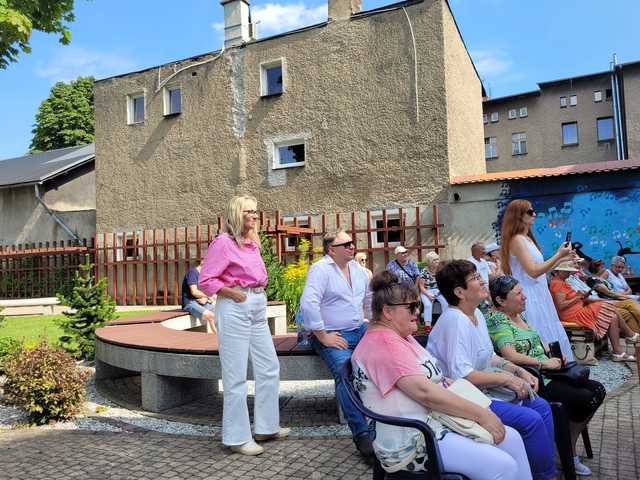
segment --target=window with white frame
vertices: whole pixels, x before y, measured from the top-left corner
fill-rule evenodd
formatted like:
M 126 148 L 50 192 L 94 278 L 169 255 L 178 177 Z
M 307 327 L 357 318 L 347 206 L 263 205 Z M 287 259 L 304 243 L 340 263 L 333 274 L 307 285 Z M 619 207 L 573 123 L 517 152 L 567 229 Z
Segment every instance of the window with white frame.
M 615 139 L 614 130 L 613 117 L 605 117 L 603 118 L 597 118 L 597 138 L 599 142 L 604 141 L 610 141 Z
M 296 251 L 301 239 L 305 238 L 311 242 L 311 237 L 308 235 L 294 235 L 286 237 L 285 242 L 285 251 L 289 251 L 293 252 Z M 309 216 L 299 216 L 297 217 L 285 217 L 283 220 L 286 226 L 294 226 L 295 220 L 296 218 L 298 220 L 296 226 L 304 228 L 309 228 Z
M 306 156 L 305 151 L 305 143 L 304 139 L 296 139 L 280 142 L 274 142 L 273 147 L 273 169 L 296 167 L 305 165 Z
M 270 96 L 281 95 L 284 91 L 284 63 L 282 58 L 274 61 L 268 62 L 261 64 L 261 96 Z
M 134 94 L 128 95 L 127 100 L 127 117 L 128 124 L 132 124 L 143 123 L 145 119 L 145 97 L 143 92 Z
M 483 114 L 483 124 L 487 124 L 488 122 L 488 116 L 487 114 Z
M 116 236 L 116 261 L 133 260 L 141 258 L 138 251 L 139 247 L 139 235 L 136 233 L 118 233 Z
M 512 155 L 522 155 L 527 153 L 527 136 L 525 132 L 512 133 Z
M 509 109 L 508 112 L 508 119 L 513 119 L 517 118 L 517 110 L 515 109 Z
M 176 85 L 173 86 L 165 87 L 164 92 L 164 116 L 175 115 L 181 113 L 181 87 Z
M 498 158 L 497 143 L 497 137 L 485 137 L 484 141 L 485 149 L 485 159 L 488 160 Z
M 601 90 L 597 90 L 593 92 L 593 96 L 594 100 L 595 103 L 602 102 L 602 92 Z
M 492 112 L 490 116 L 490 119 L 492 123 L 494 123 L 499 121 L 499 116 L 498 112 Z
M 560 108 L 566 108 L 567 106 L 567 97 L 565 96 L 561 96 L 560 99 Z
M 571 145 L 578 145 L 578 133 L 577 122 L 562 123 L 562 142 L 564 146 Z
M 386 231 L 377 231 L 375 230 L 371 232 L 371 239 L 372 247 L 375 248 L 383 247 L 386 233 L 388 246 L 394 247 L 400 245 L 402 240 L 401 235 L 402 233 L 399 228 L 396 230 Z M 400 227 L 401 223 L 398 209 L 386 210 L 387 223 L 385 223 L 381 212 L 376 212 L 372 217 L 372 229 L 379 229 Z
M 569 98 L 569 105 L 572 106 L 576 106 L 577 104 L 577 95 L 571 95 Z
M 519 110 L 519 117 L 522 118 L 527 117 L 528 115 L 528 109 L 525 105 L 525 107 L 521 107 Z

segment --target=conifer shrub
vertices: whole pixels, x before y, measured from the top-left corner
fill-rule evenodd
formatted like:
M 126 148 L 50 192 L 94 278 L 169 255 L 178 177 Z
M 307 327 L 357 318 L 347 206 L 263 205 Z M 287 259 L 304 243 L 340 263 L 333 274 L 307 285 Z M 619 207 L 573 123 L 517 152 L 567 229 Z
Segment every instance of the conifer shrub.
M 74 283 L 71 293 L 67 296 L 58 293 L 58 298 L 62 304 L 73 308 L 76 312 L 63 312 L 65 317 L 58 322 L 64 333 L 60 338 L 60 345 L 76 359 L 93 359 L 95 354 L 95 329 L 101 327 L 108 321 L 115 317 L 115 302 L 108 296 L 106 279 L 103 278 L 96 282 L 93 273 L 93 264 L 86 264 L 80 266 L 74 277 Z
M 46 341 L 31 348 L 22 346 L 6 357 L 4 364 L 6 379 L 3 389 L 7 401 L 25 410 L 29 416 L 30 421 L 35 424 L 45 424 L 52 420 L 64 420 L 69 419 L 76 415 L 83 405 L 85 394 L 85 382 L 86 374 L 78 369 L 72 357 L 59 347 L 51 346 Z

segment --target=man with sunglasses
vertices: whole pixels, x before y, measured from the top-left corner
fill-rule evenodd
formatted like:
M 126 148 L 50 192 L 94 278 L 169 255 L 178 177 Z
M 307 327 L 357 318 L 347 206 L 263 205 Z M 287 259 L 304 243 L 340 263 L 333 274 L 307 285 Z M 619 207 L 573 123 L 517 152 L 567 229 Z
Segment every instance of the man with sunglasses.
M 367 421 L 350 400 L 346 388 L 340 380 L 340 373 L 345 362 L 351 361 L 351 354 L 366 331 L 363 312 L 369 301 L 368 278 L 366 273 L 354 260 L 355 248 L 351 237 L 342 229 L 336 232 L 326 234 L 323 239 L 324 257 L 310 267 L 300 303 L 300 311 L 303 318 L 306 330 L 313 333 L 311 340 L 312 346 L 327 365 L 334 376 L 336 388 L 336 396 L 351 430 L 358 451 L 366 458 L 374 458 L 371 435 Z

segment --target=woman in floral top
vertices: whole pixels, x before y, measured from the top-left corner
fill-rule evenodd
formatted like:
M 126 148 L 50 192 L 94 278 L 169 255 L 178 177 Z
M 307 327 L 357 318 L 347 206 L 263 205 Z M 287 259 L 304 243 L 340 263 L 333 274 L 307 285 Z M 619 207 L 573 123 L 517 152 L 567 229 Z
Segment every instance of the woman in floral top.
M 560 359 L 547 357 L 548 347 L 542 343 L 537 332 L 529 326 L 522 315 L 525 309 L 526 297 L 520 284 L 515 278 L 508 276 L 501 276 L 490 281 L 490 292 L 494 307 L 486 316 L 486 320 L 489 333 L 496 350 L 506 359 L 518 365 L 526 365 L 545 370 L 555 370 L 561 367 Z M 540 388 L 538 393 L 548 401 L 561 402 L 567 407 L 574 449 L 578 437 L 587 422 L 603 402 L 606 392 L 602 384 L 593 380 L 587 380 L 585 385 L 577 387 L 561 381 L 545 378 L 543 370 L 544 386 Z M 574 459 L 578 475 L 590 475 L 590 469 L 580 462 L 580 458 L 577 455 Z

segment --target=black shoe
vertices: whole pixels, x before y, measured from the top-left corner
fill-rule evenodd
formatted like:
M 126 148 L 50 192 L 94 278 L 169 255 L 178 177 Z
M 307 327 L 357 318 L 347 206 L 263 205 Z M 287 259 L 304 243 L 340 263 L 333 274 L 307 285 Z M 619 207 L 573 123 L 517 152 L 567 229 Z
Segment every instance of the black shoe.
M 375 455 L 373 448 L 372 441 L 369 433 L 362 433 L 355 438 L 354 441 L 357 449 L 360 453 L 365 459 L 374 459 Z

